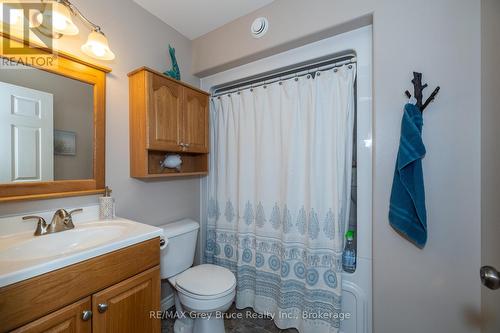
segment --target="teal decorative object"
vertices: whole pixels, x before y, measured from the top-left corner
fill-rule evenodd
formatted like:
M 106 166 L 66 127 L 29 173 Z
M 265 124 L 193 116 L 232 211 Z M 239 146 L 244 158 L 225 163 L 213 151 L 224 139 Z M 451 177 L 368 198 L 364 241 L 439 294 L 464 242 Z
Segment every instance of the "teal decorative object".
M 172 69 L 170 70 L 165 71 L 164 74 L 174 79 L 179 80 L 180 80 L 181 76 L 180 75 L 180 71 L 176 58 L 175 53 L 175 49 L 169 45 L 169 52 L 171 60 L 172 65 Z

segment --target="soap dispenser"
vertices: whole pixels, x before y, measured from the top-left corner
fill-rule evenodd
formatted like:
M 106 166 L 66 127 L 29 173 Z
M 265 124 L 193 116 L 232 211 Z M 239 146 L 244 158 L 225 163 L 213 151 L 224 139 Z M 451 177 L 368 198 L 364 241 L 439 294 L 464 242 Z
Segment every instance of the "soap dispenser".
M 114 198 L 110 196 L 110 195 L 112 191 L 107 185 L 105 188 L 104 196 L 99 198 L 99 215 L 100 219 L 113 219 L 115 216 L 115 207 Z

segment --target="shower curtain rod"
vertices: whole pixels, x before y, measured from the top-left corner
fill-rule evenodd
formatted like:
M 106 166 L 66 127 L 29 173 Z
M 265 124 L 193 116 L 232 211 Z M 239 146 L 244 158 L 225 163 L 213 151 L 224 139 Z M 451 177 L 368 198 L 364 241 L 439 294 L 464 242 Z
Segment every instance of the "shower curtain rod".
M 224 94 L 229 94 L 237 92 L 246 88 L 253 88 L 295 77 L 310 75 L 314 78 L 315 72 L 319 70 L 326 70 L 345 65 L 356 63 L 357 60 L 355 54 L 349 54 L 338 57 L 328 58 L 311 62 L 303 63 L 276 70 L 277 71 L 268 72 L 255 76 L 239 81 L 234 81 L 224 85 L 215 88 L 212 93 L 212 98 L 220 96 Z

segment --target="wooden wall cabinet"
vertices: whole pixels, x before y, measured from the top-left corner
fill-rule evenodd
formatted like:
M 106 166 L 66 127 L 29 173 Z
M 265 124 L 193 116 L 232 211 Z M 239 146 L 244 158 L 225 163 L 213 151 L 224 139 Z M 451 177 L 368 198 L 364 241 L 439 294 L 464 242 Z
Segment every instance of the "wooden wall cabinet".
M 208 173 L 209 117 L 208 104 L 209 94 L 205 92 L 145 67 L 143 67 L 129 73 L 130 127 L 130 159 L 131 177 L 140 178 L 204 175 Z M 160 163 L 164 158 L 166 154 L 180 154 L 183 162 L 180 172 L 175 170 L 160 168 Z
M 114 332 L 127 333 L 144 332 L 161 333 L 161 320 L 150 317 L 151 311 L 160 311 L 160 296 L 159 237 L 132 246 L 7 286 L 0 288 L 0 332 L 12 331 L 17 333 L 26 332 L 33 333 L 46 332 L 83 333 L 92 332 L 97 333 Z
M 183 134 L 182 139 L 185 144 L 185 149 L 189 152 L 208 153 L 209 133 L 208 129 L 209 127 L 208 95 L 195 90 L 184 88 L 183 93 L 184 109 L 182 121 Z
M 148 129 L 147 133 L 146 148 L 151 150 L 170 151 L 174 151 L 178 150 L 182 141 L 183 133 L 183 129 L 180 125 L 182 121 L 182 112 L 183 88 L 178 84 L 158 75 L 149 74 L 145 72 L 143 77 L 139 78 L 144 82 L 143 92 L 139 89 L 130 92 L 132 96 L 129 98 L 134 98 L 138 95 L 144 93 L 146 98 L 143 110 L 140 110 L 141 114 L 135 114 L 135 116 L 145 116 L 148 122 L 146 125 Z M 136 79 L 132 75 L 131 80 Z M 140 111 L 134 108 L 134 112 Z

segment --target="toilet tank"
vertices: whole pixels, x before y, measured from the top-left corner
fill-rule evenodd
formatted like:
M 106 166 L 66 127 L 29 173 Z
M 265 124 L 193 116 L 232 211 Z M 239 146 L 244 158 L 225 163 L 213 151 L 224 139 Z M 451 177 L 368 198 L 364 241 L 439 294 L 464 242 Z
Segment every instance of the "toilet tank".
M 199 227 L 199 223 L 193 220 L 188 219 L 185 219 L 170 223 L 159 227 L 163 228 L 164 235 L 168 240 L 167 247 L 161 250 L 161 257 L 160 261 L 161 277 L 163 279 L 169 278 L 180 273 L 189 268 L 193 265 L 197 240 L 198 231 Z

